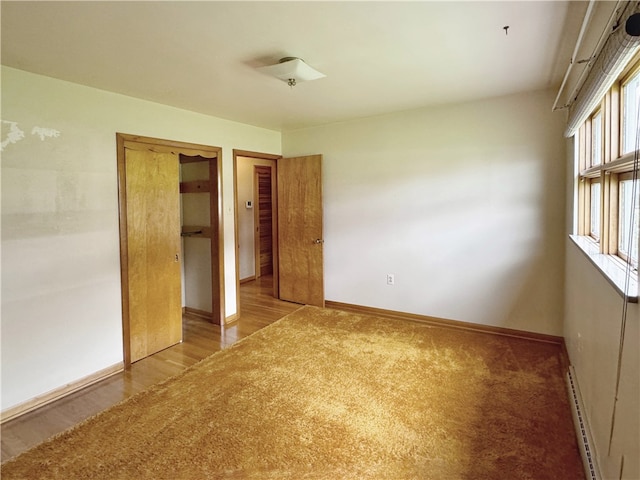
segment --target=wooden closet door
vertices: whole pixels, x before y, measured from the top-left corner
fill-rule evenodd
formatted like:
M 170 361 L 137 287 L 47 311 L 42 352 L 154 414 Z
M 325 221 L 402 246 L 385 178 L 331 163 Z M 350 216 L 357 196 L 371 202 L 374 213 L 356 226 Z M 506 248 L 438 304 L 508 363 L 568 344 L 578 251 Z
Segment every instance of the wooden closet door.
M 179 186 L 179 159 L 177 154 L 156 152 L 149 150 L 136 150 L 125 148 L 127 219 L 127 251 L 130 346 L 131 363 L 182 341 L 181 280 L 181 251 L 180 234 L 181 230 Z

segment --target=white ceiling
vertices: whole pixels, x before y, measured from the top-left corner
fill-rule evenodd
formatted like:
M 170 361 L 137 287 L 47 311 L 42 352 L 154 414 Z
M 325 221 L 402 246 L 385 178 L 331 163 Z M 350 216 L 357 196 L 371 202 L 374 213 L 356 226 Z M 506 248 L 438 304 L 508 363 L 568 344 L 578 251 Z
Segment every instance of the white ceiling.
M 281 131 L 416 108 L 558 86 L 564 75 L 585 9 L 584 2 L 545 1 L 459 2 L 243 2 L 161 2 L 13 2 L 1 1 L 2 64 L 12 67 L 244 123 Z M 291 88 L 284 83 L 257 71 L 256 67 L 275 63 L 283 56 L 298 56 L 328 77 Z

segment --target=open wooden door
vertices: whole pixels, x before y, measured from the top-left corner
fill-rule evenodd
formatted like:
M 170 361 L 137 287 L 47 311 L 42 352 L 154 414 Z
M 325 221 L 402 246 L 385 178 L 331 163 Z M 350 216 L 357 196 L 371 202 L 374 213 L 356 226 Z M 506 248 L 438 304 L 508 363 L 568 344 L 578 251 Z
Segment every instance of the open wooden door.
M 279 159 L 277 165 L 278 215 L 279 247 L 279 298 L 283 300 L 324 307 L 323 241 L 322 174 L 322 155 Z
M 127 230 L 126 234 L 128 285 L 128 308 L 130 347 L 130 362 L 136 361 L 180 342 L 182 338 L 181 280 L 181 230 L 179 188 L 179 160 L 177 154 L 157 152 L 147 149 L 134 149 L 125 147 L 125 166 L 126 214 Z

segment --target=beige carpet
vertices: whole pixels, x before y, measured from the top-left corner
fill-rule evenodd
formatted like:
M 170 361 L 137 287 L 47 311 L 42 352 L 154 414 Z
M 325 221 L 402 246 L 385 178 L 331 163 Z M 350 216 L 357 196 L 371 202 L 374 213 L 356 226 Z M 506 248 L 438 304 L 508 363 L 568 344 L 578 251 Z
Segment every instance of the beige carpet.
M 230 478 L 305 479 L 583 479 L 560 362 L 560 346 L 315 308 L 307 306 L 200 363 L 182 374 L 137 395 L 1 466 L 1 479 L 207 479 Z

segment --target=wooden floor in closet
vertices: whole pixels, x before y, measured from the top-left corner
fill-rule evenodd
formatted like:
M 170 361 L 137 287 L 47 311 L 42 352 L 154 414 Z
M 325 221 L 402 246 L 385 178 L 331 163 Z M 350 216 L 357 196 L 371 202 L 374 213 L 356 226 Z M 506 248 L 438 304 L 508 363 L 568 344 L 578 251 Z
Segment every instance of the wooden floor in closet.
M 275 299 L 272 295 L 272 278 L 268 276 L 246 283 L 240 286 L 240 318 L 224 327 L 212 324 L 202 318 L 187 314 L 183 318 L 183 342 L 137 362 L 129 369 L 1 425 L 1 458 L 3 462 L 11 458 L 62 431 L 150 386 L 178 373 L 213 353 L 226 347 L 298 309 L 300 305 Z

